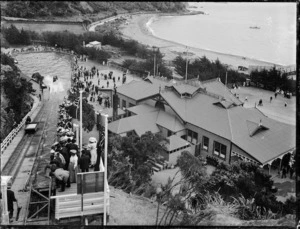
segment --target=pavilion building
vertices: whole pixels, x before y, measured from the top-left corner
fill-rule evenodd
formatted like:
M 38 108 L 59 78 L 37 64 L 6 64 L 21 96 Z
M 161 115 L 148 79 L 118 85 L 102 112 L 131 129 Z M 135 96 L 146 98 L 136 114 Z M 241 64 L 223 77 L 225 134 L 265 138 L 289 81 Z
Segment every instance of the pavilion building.
M 249 161 L 262 166 L 271 165 L 273 161 L 295 151 L 295 138 L 296 130 L 295 126 L 283 123 L 269 118 L 256 108 L 244 108 L 242 102 L 232 94 L 228 88 L 218 78 L 201 82 L 197 80 L 179 81 L 168 81 L 159 77 L 155 78 L 151 76 L 141 81 L 134 81 L 118 87 L 119 107 L 127 112 L 125 117 L 110 123 L 108 127 L 109 131 L 122 136 L 134 133 L 140 136 L 148 131 L 155 133 L 160 132 L 165 137 L 170 139 L 166 158 L 176 165 L 176 160 L 172 154 L 177 155 L 187 149 L 196 156 L 200 155 L 204 157 L 209 155 L 229 164 L 237 160 Z M 178 142 L 173 150 L 173 142 Z

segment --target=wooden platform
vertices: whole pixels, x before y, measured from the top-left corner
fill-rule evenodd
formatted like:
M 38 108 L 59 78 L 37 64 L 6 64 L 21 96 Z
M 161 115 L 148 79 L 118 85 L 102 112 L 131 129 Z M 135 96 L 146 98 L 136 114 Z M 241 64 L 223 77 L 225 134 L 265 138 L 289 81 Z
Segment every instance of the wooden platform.
M 51 199 L 55 199 L 55 219 L 59 220 L 64 218 L 80 216 L 98 214 L 104 213 L 104 192 L 100 192 L 90 193 L 83 194 L 83 212 L 82 209 L 82 198 L 81 194 L 77 194 L 77 183 L 72 183 L 70 188 L 65 188 L 65 192 L 58 192 L 59 189 L 57 190 L 56 195 L 51 197 Z M 109 215 L 109 190 L 108 188 L 107 197 L 107 215 Z
M 56 190 L 56 196 L 60 196 L 72 194 L 77 194 L 77 183 L 71 183 L 71 187 L 69 188 L 66 187 L 64 192 L 59 192 L 60 188 Z

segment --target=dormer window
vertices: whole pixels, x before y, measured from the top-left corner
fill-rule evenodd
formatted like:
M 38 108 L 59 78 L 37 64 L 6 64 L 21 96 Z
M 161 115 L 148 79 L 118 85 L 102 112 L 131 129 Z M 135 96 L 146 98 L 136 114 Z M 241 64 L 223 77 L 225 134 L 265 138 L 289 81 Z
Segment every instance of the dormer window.
M 215 103 L 212 103 L 217 106 L 225 109 L 229 109 L 236 106 L 236 104 L 230 101 L 223 100 Z
M 191 98 L 192 97 L 191 94 L 187 93 L 183 93 L 182 95 L 181 93 L 181 98 Z
M 249 132 L 249 136 L 252 137 L 259 134 L 260 133 L 264 131 L 269 130 L 269 128 L 263 125 L 262 121 L 260 119 L 260 122 L 258 123 L 253 122 L 249 121 L 247 121 L 248 130 Z

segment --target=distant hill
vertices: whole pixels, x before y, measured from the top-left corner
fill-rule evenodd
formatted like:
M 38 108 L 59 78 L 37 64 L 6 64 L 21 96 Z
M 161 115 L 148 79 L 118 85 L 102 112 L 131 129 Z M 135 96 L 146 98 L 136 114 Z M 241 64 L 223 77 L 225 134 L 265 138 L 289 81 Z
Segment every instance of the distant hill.
M 81 15 L 103 13 L 112 13 L 110 14 L 144 11 L 171 12 L 181 12 L 186 11 L 187 3 L 179 2 L 113 2 L 91 1 L 23 1 L 14 1 L 10 2 L 1 3 L 1 10 L 2 16 L 14 17 L 27 18 L 37 18 L 53 16 L 56 17 Z

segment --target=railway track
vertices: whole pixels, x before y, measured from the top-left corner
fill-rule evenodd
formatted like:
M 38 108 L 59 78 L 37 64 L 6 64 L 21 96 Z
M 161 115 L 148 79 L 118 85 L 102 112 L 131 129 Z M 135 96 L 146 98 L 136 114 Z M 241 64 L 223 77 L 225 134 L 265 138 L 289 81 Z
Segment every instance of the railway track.
M 44 104 L 42 108 L 37 115 L 34 120 L 34 122 L 38 122 L 38 126 L 36 132 L 32 134 L 25 134 L 21 141 L 11 155 L 5 166 L 3 167 L 2 171 L 2 175 L 7 175 L 12 176 L 12 181 L 13 183 L 15 179 L 19 172 L 20 168 L 22 168 L 23 161 L 27 157 L 33 158 L 34 161 L 36 158 L 37 153 L 40 148 L 44 132 L 44 129 L 48 118 L 51 113 L 51 110 L 48 104 Z

